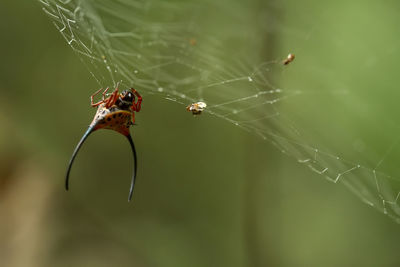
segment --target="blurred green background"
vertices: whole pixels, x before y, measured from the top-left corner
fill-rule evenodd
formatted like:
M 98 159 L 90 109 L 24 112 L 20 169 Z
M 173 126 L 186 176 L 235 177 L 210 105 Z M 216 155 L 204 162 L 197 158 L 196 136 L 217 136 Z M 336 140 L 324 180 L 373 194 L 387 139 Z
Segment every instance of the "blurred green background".
M 139 168 L 133 203 L 126 203 L 131 173 L 131 153 L 124 138 L 113 132 L 99 131 L 89 138 L 77 158 L 71 176 L 71 192 L 64 191 L 65 169 L 73 149 L 95 113 L 89 106 L 89 96 L 98 86 L 79 59 L 66 44 L 36 1 L 5 1 L 0 4 L 2 62 L 0 76 L 0 237 L 0 266 L 302 266 L 400 266 L 399 248 L 400 226 L 390 219 L 362 202 L 343 186 L 330 183 L 280 152 L 270 144 L 226 122 L 211 116 L 193 117 L 182 111 L 182 106 L 151 95 L 146 97 L 133 132 L 139 159 Z M 373 103 L 383 88 L 391 93 L 383 95 L 387 110 L 373 113 L 372 122 L 396 113 L 396 76 L 398 72 L 396 50 L 399 44 L 398 23 L 399 4 L 394 1 L 364 3 L 341 1 L 331 3 L 287 1 L 277 9 L 271 4 L 272 15 L 282 17 L 290 31 L 282 32 L 277 50 L 290 51 L 297 33 L 309 32 L 312 37 L 326 42 L 294 52 L 309 60 L 305 70 L 314 74 L 300 86 L 338 82 L 359 92 L 357 100 L 350 98 L 343 106 L 355 111 L 360 103 Z M 354 131 L 372 128 L 371 124 L 364 125 L 348 122 L 347 129 Z M 322 72 L 318 71 L 328 65 L 332 73 Z M 338 111 L 338 116 L 346 116 L 344 107 Z M 340 40 L 335 40 L 331 33 L 340 34 Z

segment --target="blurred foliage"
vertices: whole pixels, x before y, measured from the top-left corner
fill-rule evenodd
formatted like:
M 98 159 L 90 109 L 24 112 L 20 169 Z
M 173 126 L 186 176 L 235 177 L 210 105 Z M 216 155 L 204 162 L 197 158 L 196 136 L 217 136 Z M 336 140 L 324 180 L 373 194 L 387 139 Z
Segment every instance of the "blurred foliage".
M 97 131 L 87 142 L 78 156 L 71 177 L 71 192 L 64 192 L 64 172 L 71 153 L 95 111 L 89 107 L 89 96 L 97 87 L 84 66 L 63 40 L 34 1 L 5 1 L 1 4 L 0 15 L 1 48 L 3 61 L 1 65 L 0 130 L 0 266 L 292 266 L 399 266 L 398 256 L 400 231 L 399 225 L 367 206 L 341 186 L 335 186 L 289 159 L 269 144 L 231 125 L 211 116 L 192 117 L 178 105 L 153 96 L 146 97 L 133 133 L 139 156 L 139 175 L 133 203 L 126 203 L 131 169 L 131 155 L 125 139 L 113 132 Z M 277 15 L 284 17 L 290 30 L 299 27 L 313 28 L 313 17 L 317 16 L 325 31 L 319 33 L 327 43 L 301 52 L 303 57 L 320 64 L 334 66 L 333 72 L 352 88 L 393 86 L 394 82 L 375 78 L 397 72 L 396 61 L 388 67 L 384 51 L 380 51 L 376 36 L 382 31 L 395 32 L 397 13 L 378 3 L 349 3 L 345 1 L 330 3 L 287 1 L 275 10 Z M 359 58 L 368 57 L 375 67 L 362 78 L 357 71 L 358 60 L 351 60 L 355 52 Z M 290 51 L 290 34 L 281 33 L 280 41 L 268 48 Z M 346 43 L 327 50 L 332 39 L 326 37 L 333 31 L 339 32 Z M 373 55 L 356 44 L 367 33 L 372 41 L 364 46 L 377 46 Z M 294 19 L 299 12 L 309 13 L 309 20 L 301 23 Z M 325 49 L 326 58 L 312 58 L 316 49 Z M 304 83 L 325 83 L 315 69 L 315 79 Z M 372 102 L 375 93 L 369 90 L 364 96 Z M 398 35 L 393 33 L 391 42 L 398 43 Z M 398 11 L 398 3 L 391 2 L 391 7 Z M 388 95 L 388 104 L 396 101 Z

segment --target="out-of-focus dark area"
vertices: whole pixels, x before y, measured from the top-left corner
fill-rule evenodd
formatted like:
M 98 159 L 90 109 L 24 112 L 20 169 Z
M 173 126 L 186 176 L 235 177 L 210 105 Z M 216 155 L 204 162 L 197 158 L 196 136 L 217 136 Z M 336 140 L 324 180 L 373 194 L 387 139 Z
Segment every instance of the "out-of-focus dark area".
M 2 61 L 0 73 L 0 266 L 271 266 L 400 266 L 399 249 L 400 225 L 367 205 L 343 186 L 328 182 L 254 135 L 216 117 L 204 115 L 194 118 L 175 103 L 152 95 L 146 96 L 132 132 L 138 154 L 138 178 L 132 203 L 127 202 L 132 166 L 130 149 L 124 137 L 110 131 L 98 131 L 89 138 L 77 158 L 71 174 L 71 191 L 64 191 L 64 177 L 69 157 L 95 112 L 89 105 L 89 96 L 99 88 L 84 65 L 62 38 L 36 1 L 5 1 L 0 4 L 0 24 Z M 396 61 L 392 69 L 383 68 L 380 74 L 378 66 L 392 63 L 384 54 L 364 54 L 362 47 L 352 47 L 351 40 L 371 33 L 371 41 L 380 29 L 364 29 L 359 21 L 379 22 L 383 25 L 396 25 L 397 14 L 388 10 L 399 8 L 396 2 L 387 3 L 391 8 L 369 3 L 301 3 L 288 1 L 278 9 L 288 23 L 295 21 L 297 12 L 308 12 L 325 18 L 326 36 L 335 23 L 342 25 L 341 38 L 348 41 L 337 46 L 337 50 L 327 50 L 328 61 L 324 58 L 312 59 L 322 66 L 329 64 L 346 72 L 357 71 L 357 61 L 364 57 L 370 58 L 375 71 L 366 76 L 355 73 L 354 80 L 347 78 L 339 80 L 352 86 L 360 82 L 373 94 L 373 90 L 381 90 L 380 86 L 393 87 L 394 80 L 382 80 L 390 72 L 397 72 Z M 297 51 L 296 60 L 305 60 L 310 51 Z M 393 33 L 395 44 L 399 42 L 397 31 L 388 27 L 381 30 Z M 325 83 L 316 69 L 314 83 Z M 349 61 L 340 63 L 331 60 L 335 56 Z M 290 51 L 290 42 L 284 44 L 284 51 Z M 356 31 L 352 26 L 354 20 L 359 27 Z M 293 35 L 301 31 L 293 27 Z M 354 59 L 349 51 L 357 51 Z M 377 41 L 374 51 L 380 51 Z M 374 89 L 367 87 L 378 83 Z

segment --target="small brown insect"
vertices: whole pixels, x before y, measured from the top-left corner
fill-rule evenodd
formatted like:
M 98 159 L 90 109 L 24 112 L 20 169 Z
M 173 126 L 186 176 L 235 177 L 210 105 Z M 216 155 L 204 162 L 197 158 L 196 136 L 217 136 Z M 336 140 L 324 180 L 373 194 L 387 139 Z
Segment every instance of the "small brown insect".
M 196 102 L 191 104 L 186 107 L 187 111 L 191 111 L 193 115 L 200 115 L 204 110 L 207 106 L 207 104 L 203 102 Z
M 295 55 L 290 53 L 287 57 L 283 62 L 284 65 L 288 65 L 290 63 L 295 59 Z
M 189 41 L 190 45 L 195 46 L 197 44 L 197 40 L 195 38 L 191 38 Z

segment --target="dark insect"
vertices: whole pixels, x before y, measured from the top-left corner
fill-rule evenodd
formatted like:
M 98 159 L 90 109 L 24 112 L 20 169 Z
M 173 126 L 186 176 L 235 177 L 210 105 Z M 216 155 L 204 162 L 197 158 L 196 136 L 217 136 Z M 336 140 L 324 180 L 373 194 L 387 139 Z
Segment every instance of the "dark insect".
M 130 189 L 128 199 L 129 202 L 132 197 L 135 183 L 137 168 L 137 159 L 135 147 L 132 138 L 130 134 L 129 127 L 135 123 L 135 112 L 139 112 L 141 108 L 142 98 L 136 90 L 132 88 L 119 93 L 117 84 L 116 89 L 109 95 L 106 94 L 109 88 L 105 89 L 102 94 L 102 100 L 94 104 L 93 98 L 103 89 L 98 90 L 91 97 L 91 103 L 92 107 L 98 107 L 93 120 L 76 147 L 70 160 L 67 171 L 65 185 L 67 191 L 69 188 L 69 175 L 74 160 L 80 148 L 89 135 L 93 132 L 100 129 L 110 129 L 119 132 L 127 138 L 130 144 L 133 153 L 134 163 L 134 167 Z M 135 104 L 135 95 L 137 97 L 137 101 Z

